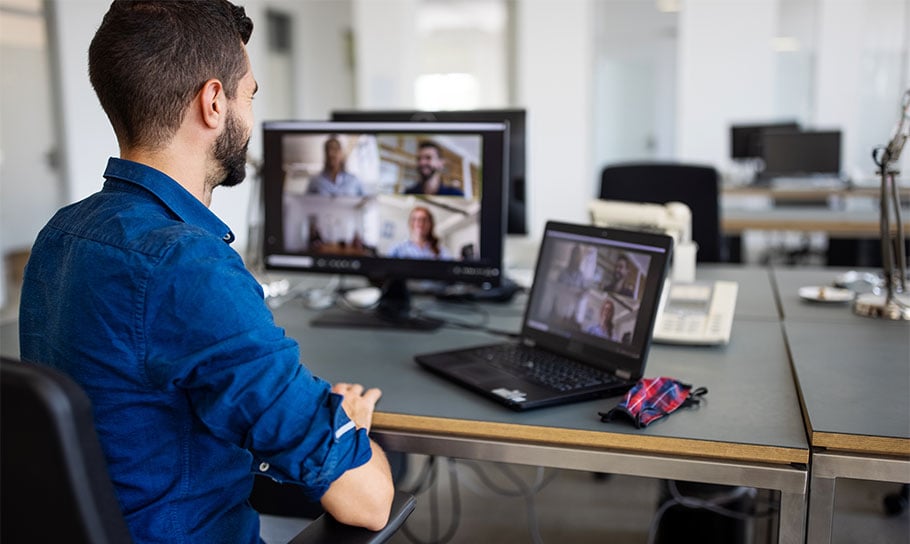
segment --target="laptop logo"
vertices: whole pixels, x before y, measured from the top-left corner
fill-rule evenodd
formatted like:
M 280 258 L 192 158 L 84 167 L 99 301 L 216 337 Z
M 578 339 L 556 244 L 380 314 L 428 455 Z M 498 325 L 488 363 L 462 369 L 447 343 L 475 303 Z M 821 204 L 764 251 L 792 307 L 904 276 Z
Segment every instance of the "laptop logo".
M 509 389 L 500 387 L 495 389 L 491 390 L 491 392 L 507 400 L 514 402 L 524 402 L 528 394 L 518 389 Z

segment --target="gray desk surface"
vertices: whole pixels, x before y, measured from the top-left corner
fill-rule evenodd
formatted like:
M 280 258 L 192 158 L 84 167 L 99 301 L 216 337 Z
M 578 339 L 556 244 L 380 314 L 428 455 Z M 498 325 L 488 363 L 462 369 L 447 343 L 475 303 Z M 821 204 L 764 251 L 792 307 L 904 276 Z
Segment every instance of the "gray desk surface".
M 865 318 L 855 323 L 817 323 L 787 320 L 784 325 L 792 355 L 795 372 L 803 398 L 812 445 L 838 450 L 910 456 L 910 333 L 910 325 L 906 322 L 876 321 Z
M 384 389 L 373 426 L 377 436 L 402 446 L 402 450 L 512 462 L 775 489 L 780 491 L 779 541 L 789 544 L 804 541 L 809 450 L 782 331 L 777 320 L 768 271 L 741 269 L 733 272 L 719 268 L 697 273 L 700 279 L 733 279 L 753 285 L 755 292 L 741 291 L 731 343 L 721 348 L 653 346 L 646 376 L 667 375 L 709 389 L 706 403 L 695 409 L 683 409 L 641 431 L 625 423 L 601 423 L 596 413 L 613 407 L 620 399 L 604 399 L 518 414 L 419 368 L 412 356 L 418 353 L 502 340 L 480 331 L 447 328 L 430 333 L 346 329 L 312 328 L 308 322 L 315 314 L 292 301 L 275 311 L 276 321 L 301 343 L 302 361 L 315 373 L 331 381 L 354 381 Z M 517 331 L 526 297 L 521 296 L 509 305 L 484 305 L 486 326 Z M 431 302 L 424 308 L 464 322 L 481 321 L 480 315 L 461 306 L 442 306 Z M 1 351 L 12 356 L 19 352 L 14 323 L 0 327 Z
M 741 282 L 731 343 L 722 347 L 685 347 L 653 345 L 645 376 L 665 375 L 709 389 L 705 405 L 695 409 L 684 409 L 641 431 L 623 423 L 601 423 L 596 413 L 614 407 L 620 399 L 605 399 L 523 413 L 514 412 L 424 371 L 413 360 L 414 354 L 503 340 L 487 333 L 449 328 L 429 333 L 309 327 L 309 320 L 316 314 L 291 301 L 275 311 L 276 321 L 301 343 L 301 359 L 314 373 L 332 381 L 355 381 L 384 389 L 375 426 L 405 430 L 441 430 L 463 435 L 635 451 L 784 464 L 808 462 L 808 446 L 777 311 L 767 269 L 728 266 L 704 266 L 697 271 L 698 280 L 730 279 Z M 470 323 L 485 321 L 488 327 L 518 332 L 526 298 L 520 295 L 510 305 L 483 304 L 484 317 L 467 306 L 442 304 L 422 299 L 418 302 L 425 310 Z M 0 327 L 0 353 L 18 356 L 15 323 Z
M 850 304 L 831 304 L 803 302 L 795 292 L 803 285 L 830 285 L 831 280 L 845 269 L 802 268 L 773 270 L 773 277 L 777 283 L 784 314 L 784 327 L 791 352 L 795 374 L 803 399 L 811 445 L 836 450 L 878 454 L 910 456 L 910 327 L 910 322 L 872 319 L 854 314 Z
M 642 452 L 781 464 L 808 463 L 808 445 L 781 329 L 777 320 L 736 320 L 731 343 L 723 347 L 697 347 L 653 346 L 645 376 L 666 375 L 709 389 L 706 403 L 698 409 L 683 409 L 646 429 L 638 430 L 624 423 L 601 423 L 596 413 L 613 407 L 620 399 L 602 399 L 519 414 L 422 370 L 413 360 L 414 354 L 501 341 L 483 332 L 449 329 L 419 334 L 393 331 L 317 328 L 308 326 L 313 313 L 290 303 L 275 312 L 277 322 L 301 343 L 302 359 L 315 373 L 331 381 L 356 381 L 385 391 L 375 422 L 376 429 L 444 432 L 468 437 L 614 449 Z M 524 297 L 507 306 L 485 306 L 491 313 L 490 326 L 517 331 L 524 301 Z M 446 307 L 446 316 L 470 319 L 463 309 Z M 761 299 L 756 314 L 773 311 Z M 770 284 L 765 271 L 757 271 L 756 279 L 764 274 L 765 284 Z M 442 308 L 431 303 L 427 310 Z
M 800 287 L 809 286 L 832 286 L 837 277 L 852 269 L 844 268 L 798 267 L 800 268 L 774 268 L 771 273 L 780 302 L 783 319 L 787 321 L 797 320 L 819 322 L 837 322 L 863 324 L 873 320 L 853 314 L 852 302 L 837 303 L 833 302 L 819 302 L 807 301 L 800 298 L 798 292 Z M 860 269 L 861 271 L 878 272 L 872 269 Z

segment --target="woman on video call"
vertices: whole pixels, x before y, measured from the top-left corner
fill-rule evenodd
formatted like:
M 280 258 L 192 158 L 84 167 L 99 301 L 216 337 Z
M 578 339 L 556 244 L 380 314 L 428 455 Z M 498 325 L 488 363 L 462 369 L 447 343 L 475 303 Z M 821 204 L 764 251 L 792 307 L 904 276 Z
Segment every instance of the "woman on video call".
M 322 172 L 313 177 L 307 188 L 307 194 L 314 194 L 334 196 L 364 196 L 363 183 L 355 176 L 347 172 L 345 166 L 346 158 L 340 140 L 332 135 L 324 144 L 324 163 Z
M 409 238 L 393 246 L 389 253 L 390 257 L 402 258 L 421 259 L 451 260 L 452 256 L 447 249 L 439 244 L 439 240 L 434 233 L 435 225 L 433 215 L 427 207 L 417 206 L 412 209 L 409 215 L 408 222 Z

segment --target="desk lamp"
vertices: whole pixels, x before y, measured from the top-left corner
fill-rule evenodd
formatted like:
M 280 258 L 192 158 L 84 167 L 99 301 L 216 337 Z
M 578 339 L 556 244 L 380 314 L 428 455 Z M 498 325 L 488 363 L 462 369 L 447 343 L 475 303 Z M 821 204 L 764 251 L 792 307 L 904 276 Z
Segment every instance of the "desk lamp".
M 903 147 L 910 135 L 910 88 L 903 95 L 898 124 L 888 145 L 874 149 L 872 155 L 881 176 L 880 211 L 880 224 L 884 281 L 883 292 L 860 295 L 855 301 L 854 312 L 860 315 L 895 320 L 910 320 L 910 296 L 908 296 L 906 281 L 906 258 L 904 237 L 900 206 L 900 200 L 896 180 L 898 172 L 898 160 Z M 892 212 L 895 229 L 891 228 Z

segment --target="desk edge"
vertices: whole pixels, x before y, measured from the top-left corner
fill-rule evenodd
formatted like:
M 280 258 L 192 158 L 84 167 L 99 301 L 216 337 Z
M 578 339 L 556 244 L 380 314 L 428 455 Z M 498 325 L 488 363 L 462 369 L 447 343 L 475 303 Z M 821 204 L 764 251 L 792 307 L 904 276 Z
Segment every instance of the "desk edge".
M 910 438 L 902 438 L 834 433 L 813 431 L 811 439 L 812 447 L 823 447 L 828 450 L 879 455 L 886 455 L 910 458 Z
M 372 428 L 379 430 L 440 434 L 462 437 L 563 446 L 610 449 L 633 452 L 695 457 L 733 461 L 755 462 L 775 464 L 809 464 L 809 449 L 772 446 L 644 435 L 611 433 L 606 431 L 589 431 L 537 426 L 385 413 L 375 413 Z

